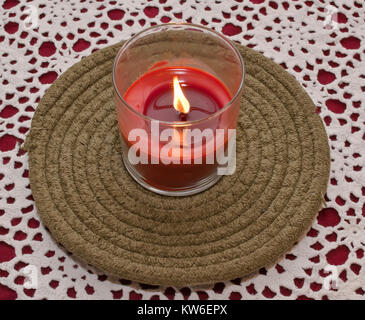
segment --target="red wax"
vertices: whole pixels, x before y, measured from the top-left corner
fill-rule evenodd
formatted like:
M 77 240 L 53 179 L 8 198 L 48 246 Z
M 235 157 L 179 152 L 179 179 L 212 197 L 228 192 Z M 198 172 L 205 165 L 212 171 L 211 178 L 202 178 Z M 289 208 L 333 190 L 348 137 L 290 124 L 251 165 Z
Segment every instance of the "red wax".
M 215 113 L 230 101 L 231 97 L 227 89 L 222 82 L 210 74 L 194 68 L 180 67 L 169 67 L 148 72 L 138 79 L 127 91 L 124 96 L 125 100 L 138 111 L 154 119 L 164 121 L 180 121 L 179 112 L 174 109 L 173 104 L 173 93 L 172 80 L 174 76 L 178 76 L 179 82 L 185 96 L 190 104 L 190 110 L 185 117 L 186 121 L 191 121 L 206 118 Z
M 190 104 L 190 111 L 184 115 L 183 120 L 188 121 L 200 120 L 206 118 L 215 113 L 225 106 L 231 99 L 230 93 L 223 83 L 212 75 L 198 69 L 187 67 L 167 67 L 149 71 L 134 82 L 126 92 L 124 96 L 125 101 L 137 111 L 153 119 L 171 122 L 178 121 L 182 121 L 180 113 L 173 108 L 173 77 L 177 76 L 183 92 Z M 160 162 L 157 164 L 151 164 L 151 159 L 154 155 L 151 154 L 151 148 L 148 153 L 149 164 L 140 164 L 134 165 L 135 168 L 147 183 L 158 188 L 168 190 L 184 189 L 184 188 L 198 183 L 203 179 L 208 177 L 213 174 L 217 167 L 216 161 L 212 164 L 206 164 L 207 152 L 216 152 L 216 148 L 214 145 L 214 150 L 201 147 L 202 151 L 201 159 L 202 164 L 194 164 L 194 153 L 191 164 L 177 164 L 172 163 L 167 165 Z M 208 127 L 214 130 L 219 127 L 219 118 L 213 120 L 206 123 L 202 122 L 192 127 L 192 129 L 197 128 L 203 130 Z M 124 132 L 121 126 L 121 130 L 128 147 L 135 143 L 127 140 L 128 132 Z M 221 146 L 221 150 L 226 148 L 227 141 Z M 151 141 L 146 141 L 147 145 L 151 146 Z M 122 116 L 118 114 L 120 124 Z

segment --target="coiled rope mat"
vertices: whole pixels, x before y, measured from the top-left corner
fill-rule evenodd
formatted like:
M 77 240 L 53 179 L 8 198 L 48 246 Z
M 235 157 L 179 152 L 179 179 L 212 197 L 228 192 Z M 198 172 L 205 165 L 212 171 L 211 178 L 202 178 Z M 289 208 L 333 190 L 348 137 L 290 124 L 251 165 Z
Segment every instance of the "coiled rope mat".
M 42 99 L 35 113 L 25 147 L 29 152 L 30 180 L 39 215 L 54 237 L 71 252 L 100 269 L 123 278 L 151 284 L 172 285 L 187 285 L 227 280 L 246 275 L 273 263 L 283 254 L 307 231 L 322 203 L 329 175 L 329 149 L 325 130 L 311 100 L 294 78 L 270 60 L 250 49 L 238 45 L 246 65 L 246 78 L 237 135 L 237 172 L 233 175 L 224 177 L 215 186 L 204 192 L 193 196 L 177 198 L 159 196 L 138 186 L 126 171 L 122 162 L 119 134 L 115 112 L 111 74 L 113 60 L 121 44 L 117 44 L 94 53 L 72 67 L 54 82 Z

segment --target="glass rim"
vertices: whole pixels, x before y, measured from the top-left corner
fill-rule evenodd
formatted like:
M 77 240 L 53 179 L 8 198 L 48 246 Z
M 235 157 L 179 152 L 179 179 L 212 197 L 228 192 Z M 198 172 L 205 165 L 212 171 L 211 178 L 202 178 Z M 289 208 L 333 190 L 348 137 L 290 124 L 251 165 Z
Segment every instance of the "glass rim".
M 156 121 L 162 124 L 178 126 L 186 126 L 210 120 L 214 118 L 219 116 L 229 108 L 239 96 L 243 87 L 245 76 L 245 67 L 242 55 L 240 53 L 230 40 L 223 35 L 216 31 L 212 29 L 197 24 L 182 22 L 175 22 L 169 23 L 159 24 L 146 28 L 137 33 L 125 42 L 118 52 L 114 60 L 112 70 L 112 76 L 114 91 L 117 93 L 118 97 L 127 108 L 134 113 L 146 120 L 150 121 Z M 233 96 L 228 103 L 227 103 L 218 111 L 208 117 L 196 120 L 186 121 L 168 121 L 158 120 L 150 117 L 134 109 L 122 96 L 118 90 L 115 79 L 115 70 L 120 56 L 128 45 L 135 40 L 138 36 L 150 30 L 156 29 L 165 26 L 185 26 L 189 27 L 190 26 L 198 29 L 202 29 L 209 32 L 213 33 L 229 45 L 230 48 L 234 51 L 238 58 L 240 65 L 240 69 L 242 73 L 241 80 L 238 88 Z

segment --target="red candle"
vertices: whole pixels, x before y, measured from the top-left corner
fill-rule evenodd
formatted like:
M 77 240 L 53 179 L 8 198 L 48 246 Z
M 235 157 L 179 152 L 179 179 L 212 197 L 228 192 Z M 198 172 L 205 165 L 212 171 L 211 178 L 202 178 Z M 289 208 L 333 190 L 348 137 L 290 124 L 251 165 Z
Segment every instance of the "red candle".
M 232 99 L 229 91 L 221 81 L 207 72 L 192 67 L 166 67 L 156 69 L 152 68 L 133 83 L 125 93 L 123 98 L 135 110 L 152 119 L 170 122 L 186 122 L 202 120 L 212 116 L 226 105 Z M 226 149 L 227 138 L 221 146 L 214 145 L 209 148 L 205 145 L 200 146 L 200 153 L 192 152 L 191 164 L 184 164 L 182 158 L 183 154 L 181 150 L 181 160 L 179 164 L 174 163 L 164 164 L 159 153 L 159 159 L 152 159 L 156 156 L 152 152 L 152 144 L 150 138 L 143 143 L 148 144 L 148 164 L 135 164 L 136 169 L 147 183 L 159 189 L 170 190 L 184 189 L 185 186 L 191 186 L 210 176 L 217 168 L 218 162 L 206 163 L 209 153 L 218 153 L 217 147 L 222 150 Z M 220 118 L 216 118 L 211 121 L 194 127 L 203 130 L 207 127 L 214 130 L 219 127 Z M 127 136 L 123 137 L 129 148 L 135 142 L 130 142 Z M 185 111 L 182 101 L 187 104 Z M 128 133 L 121 129 L 123 135 Z M 160 144 L 157 148 L 161 148 L 164 144 Z M 182 132 L 179 138 L 183 139 Z M 123 120 L 119 118 L 119 124 Z
M 228 103 L 231 99 L 230 93 L 221 81 L 210 74 L 198 69 L 183 67 L 169 67 L 160 69 L 153 70 L 145 74 L 136 81 L 125 93 L 124 98 L 128 103 L 138 111 L 151 118 L 163 121 L 181 121 L 181 114 L 173 106 L 174 93 L 173 88 L 173 78 L 176 76 L 184 94 L 190 104 L 190 109 L 185 115 L 184 121 L 191 121 L 203 119 L 215 113 Z
M 227 39 L 213 30 L 197 25 L 181 23 L 169 23 L 151 27 L 139 32 L 123 45 L 116 56 L 113 67 L 113 80 L 115 100 L 118 122 L 122 138 L 122 159 L 127 170 L 138 183 L 149 190 L 163 195 L 180 196 L 190 195 L 203 191 L 216 183 L 222 175 L 232 175 L 236 167 L 235 149 L 237 121 L 240 109 L 244 74 L 244 64 L 241 56 L 236 47 Z

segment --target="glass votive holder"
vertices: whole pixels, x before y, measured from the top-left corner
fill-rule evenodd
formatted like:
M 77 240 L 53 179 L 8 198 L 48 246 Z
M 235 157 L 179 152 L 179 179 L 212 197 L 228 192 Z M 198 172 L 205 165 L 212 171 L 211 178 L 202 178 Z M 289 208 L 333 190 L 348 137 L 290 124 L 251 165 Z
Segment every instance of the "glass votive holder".
M 170 23 L 151 27 L 137 34 L 125 43 L 119 51 L 115 59 L 113 69 L 113 79 L 117 117 L 121 135 L 124 164 L 131 176 L 144 187 L 159 194 L 175 196 L 190 195 L 205 190 L 217 182 L 223 174 L 233 174 L 235 165 L 235 131 L 240 107 L 244 75 L 244 64 L 240 53 L 230 41 L 215 31 L 197 25 L 181 23 Z

